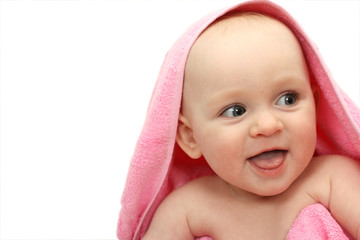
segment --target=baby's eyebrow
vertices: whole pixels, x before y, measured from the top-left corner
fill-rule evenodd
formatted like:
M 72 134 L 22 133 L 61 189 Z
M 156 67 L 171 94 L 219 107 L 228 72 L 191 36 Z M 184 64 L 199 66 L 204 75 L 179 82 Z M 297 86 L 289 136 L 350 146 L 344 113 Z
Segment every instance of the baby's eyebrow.
M 303 76 L 300 76 L 296 74 L 284 74 L 279 77 L 274 79 L 273 81 L 273 85 L 276 87 L 281 88 L 285 86 L 292 87 L 298 87 L 301 85 L 308 83 L 310 83 L 308 79 Z
M 223 106 L 225 104 L 230 104 L 235 103 L 231 101 L 239 101 L 242 97 L 245 94 L 244 89 L 238 88 L 233 88 L 229 89 L 219 90 L 217 92 L 208 96 L 207 105 L 207 107 L 215 107 L 219 105 Z

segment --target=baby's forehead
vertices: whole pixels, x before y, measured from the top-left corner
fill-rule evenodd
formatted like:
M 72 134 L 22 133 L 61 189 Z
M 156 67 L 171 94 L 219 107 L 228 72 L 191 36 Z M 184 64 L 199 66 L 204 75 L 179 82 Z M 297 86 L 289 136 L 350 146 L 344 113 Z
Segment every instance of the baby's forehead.
M 224 39 L 228 36 L 233 34 L 235 35 L 240 32 L 242 38 L 248 38 L 248 33 L 257 32 L 267 32 L 267 34 L 272 35 L 276 33 L 275 29 L 286 29 L 287 32 L 292 32 L 282 23 L 275 19 L 265 15 L 253 12 L 242 12 L 240 13 L 236 12 L 227 14 L 217 19 L 202 32 L 194 43 L 189 53 L 185 68 L 185 82 L 188 81 L 187 76 L 193 71 L 199 71 L 201 68 L 201 63 L 204 59 L 206 54 L 217 46 L 224 44 Z M 194 79 L 190 81 L 196 80 Z
M 301 46 L 298 40 L 289 28 L 279 21 L 268 16 L 256 13 L 249 12 L 247 13 L 232 13 L 224 16 L 216 20 L 207 28 L 202 33 L 195 42 L 189 53 L 185 68 L 183 99 L 198 95 L 204 89 L 204 85 L 208 87 L 212 86 L 215 88 L 224 81 L 214 81 L 214 79 L 227 79 L 226 76 L 231 73 L 230 69 L 242 67 L 247 69 L 246 64 L 250 64 L 258 61 L 250 59 L 262 59 L 253 56 L 274 56 L 277 60 L 279 56 L 289 56 L 293 52 L 298 53 L 294 56 L 299 56 L 303 57 Z M 267 57 L 263 62 L 270 61 Z M 235 50 L 238 54 L 233 54 Z M 241 66 L 237 64 L 242 62 Z M 233 77 L 228 78 L 233 80 Z
M 229 35 L 239 33 L 241 33 L 241 38 L 250 38 L 247 36 L 255 32 L 265 32 L 269 35 L 273 35 L 277 33 L 275 30 L 285 31 L 290 32 L 292 31 L 279 21 L 266 15 L 254 12 L 237 12 L 233 13 L 229 13 L 217 19 L 212 23 L 202 32 L 194 43 L 190 50 L 186 66 L 187 69 L 190 61 L 191 64 L 196 63 L 196 55 L 200 55 L 205 52 L 211 50 L 212 46 L 219 42 L 222 42 L 224 38 Z

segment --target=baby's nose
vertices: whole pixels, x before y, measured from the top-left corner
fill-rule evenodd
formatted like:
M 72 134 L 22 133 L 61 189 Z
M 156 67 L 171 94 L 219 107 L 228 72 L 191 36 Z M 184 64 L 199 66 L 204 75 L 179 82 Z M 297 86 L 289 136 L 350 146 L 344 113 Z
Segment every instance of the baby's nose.
M 251 137 L 264 136 L 268 137 L 273 135 L 278 132 L 282 131 L 284 127 L 282 122 L 280 118 L 270 111 L 264 111 L 254 116 L 254 122 L 250 128 L 249 133 Z

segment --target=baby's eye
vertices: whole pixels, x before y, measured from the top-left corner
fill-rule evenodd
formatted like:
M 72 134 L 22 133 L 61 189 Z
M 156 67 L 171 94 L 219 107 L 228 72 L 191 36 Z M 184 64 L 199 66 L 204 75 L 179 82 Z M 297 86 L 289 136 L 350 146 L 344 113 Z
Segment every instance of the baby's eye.
M 287 92 L 289 93 L 286 93 L 278 100 L 277 105 L 284 106 L 294 105 L 296 102 L 298 98 L 297 94 L 292 92 Z
M 243 106 L 239 105 L 233 105 L 224 110 L 221 114 L 221 116 L 226 117 L 232 118 L 241 116 L 242 115 L 246 112 L 246 110 Z

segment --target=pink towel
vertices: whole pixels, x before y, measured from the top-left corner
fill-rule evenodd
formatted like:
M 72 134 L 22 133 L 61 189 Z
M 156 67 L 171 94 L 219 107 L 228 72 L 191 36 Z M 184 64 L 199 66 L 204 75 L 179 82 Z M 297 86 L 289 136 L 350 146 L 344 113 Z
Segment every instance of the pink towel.
M 350 239 L 348 236 L 339 225 L 332 217 L 328 211 L 323 205 L 319 204 L 313 204 L 303 209 L 294 222 L 288 234 L 287 239 L 290 240 L 304 240 L 323 239 L 327 239 L 346 240 Z
M 213 13 L 194 24 L 176 42 L 165 57 L 148 109 L 146 120 L 137 144 L 131 163 L 122 199 L 122 207 L 119 218 L 117 237 L 122 240 L 139 239 L 146 231 L 156 209 L 162 200 L 174 189 L 193 179 L 213 173 L 204 159 L 196 161 L 190 160 L 177 145 L 175 139 L 182 93 L 182 88 L 185 64 L 190 48 L 201 32 L 217 18 L 231 11 L 243 12 L 247 11 L 258 12 L 275 18 L 287 25 L 293 32 L 302 46 L 312 80 L 319 86 L 320 92 L 318 99 L 318 118 L 317 125 L 318 137 L 316 155 L 331 154 L 341 154 L 360 160 L 359 110 L 339 88 L 333 80 L 329 72 L 315 46 L 291 16 L 283 9 L 269 1 L 263 0 L 255 0 L 242 3 L 230 8 Z M 301 213 L 295 222 L 288 237 L 303 236 L 312 236 L 307 230 L 317 230 L 315 226 L 319 226 L 321 234 L 328 221 L 334 223 L 330 214 L 322 214 L 322 209 L 319 214 L 325 218 L 323 225 L 315 225 L 311 228 L 301 227 L 313 225 L 310 218 L 310 224 L 306 224 L 307 218 L 303 218 Z M 306 208 L 304 216 L 312 216 L 306 212 L 313 212 L 312 208 Z M 319 212 L 318 206 L 314 211 Z M 334 228 L 329 227 L 331 233 Z M 328 236 L 333 236 L 329 232 Z

